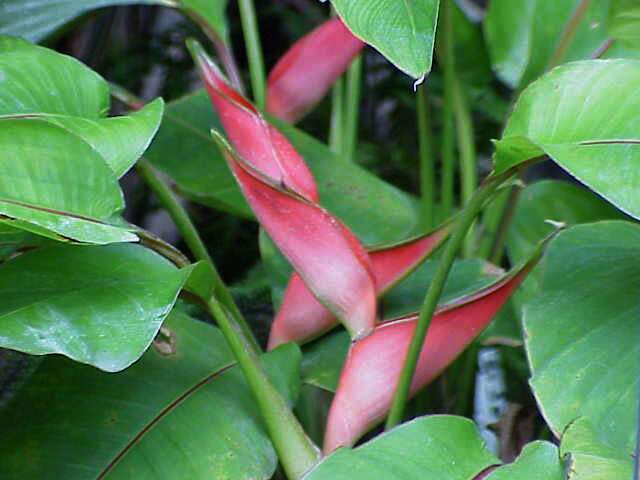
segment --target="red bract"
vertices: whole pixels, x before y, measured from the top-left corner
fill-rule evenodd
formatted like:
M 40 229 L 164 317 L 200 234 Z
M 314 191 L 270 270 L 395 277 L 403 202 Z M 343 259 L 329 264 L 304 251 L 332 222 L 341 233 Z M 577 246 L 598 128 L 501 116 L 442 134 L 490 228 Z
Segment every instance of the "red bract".
M 189 40 L 187 44 L 194 57 L 203 82 L 229 140 L 236 152 L 258 170 L 309 201 L 316 202 L 318 198 L 314 180 L 311 173 L 302 158 L 285 137 L 266 121 L 258 111 L 245 99 L 228 85 L 217 67 L 202 48 L 196 41 Z
M 329 452 L 340 446 L 350 446 L 371 427 L 382 419 L 390 407 L 394 392 L 417 321 L 417 314 L 381 323 L 371 335 L 351 346 L 343 368 L 336 393 L 329 414 L 325 435 L 324 452 Z M 535 263 L 531 262 L 488 287 L 469 296 L 456 300 L 437 309 L 432 319 L 421 351 L 411 387 L 412 394 L 418 391 L 442 371 L 473 339 L 489 323 Z
M 268 345 L 268 349 L 272 349 L 283 343 L 290 341 L 301 343 L 307 341 L 333 327 L 337 322 L 336 318 L 314 298 L 297 274 L 293 271 L 286 288 L 281 305 L 272 324 Z M 388 290 L 391 286 L 414 268 L 431 253 L 448 236 L 451 226 L 448 224 L 435 231 L 407 241 L 379 248 L 369 251 L 369 256 L 373 269 L 376 285 L 376 292 L 378 296 Z
M 362 338 L 372 331 L 375 319 L 375 293 L 373 277 L 368 256 L 353 234 L 321 207 L 291 192 L 283 190 L 274 180 L 264 176 L 227 151 L 225 157 L 245 197 L 261 224 L 313 293 L 347 328 L 354 339 Z
M 334 18 L 325 22 L 294 44 L 281 58 L 268 76 L 267 95 L 267 111 L 288 122 L 294 123 L 318 101 L 323 97 L 334 82 L 345 70 L 364 45 L 362 41 L 358 39 L 347 29 L 339 18 Z

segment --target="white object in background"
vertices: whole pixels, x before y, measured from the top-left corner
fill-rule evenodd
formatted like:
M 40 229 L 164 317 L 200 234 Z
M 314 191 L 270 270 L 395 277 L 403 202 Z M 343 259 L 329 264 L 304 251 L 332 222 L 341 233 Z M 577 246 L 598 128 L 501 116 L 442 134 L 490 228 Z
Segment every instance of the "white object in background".
M 478 354 L 478 368 L 476 376 L 474 403 L 474 420 L 478 427 L 480 434 L 485 441 L 489 450 L 495 455 L 499 455 L 499 442 L 497 437 L 487 426 L 498 421 L 507 408 L 507 401 L 505 395 L 505 385 L 499 349 L 489 347 L 479 349 Z

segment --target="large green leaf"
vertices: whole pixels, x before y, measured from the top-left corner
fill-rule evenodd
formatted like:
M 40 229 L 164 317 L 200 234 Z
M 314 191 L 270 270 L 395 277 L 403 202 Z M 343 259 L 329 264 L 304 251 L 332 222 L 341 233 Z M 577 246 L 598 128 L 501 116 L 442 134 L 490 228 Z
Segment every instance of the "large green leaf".
M 540 155 L 547 155 L 572 175 L 629 215 L 640 217 L 640 196 L 636 195 L 640 188 L 640 96 L 638 88 L 640 84 L 640 60 L 591 60 L 571 63 L 555 69 L 528 87 L 518 101 L 505 129 L 502 140 L 496 142 L 496 152 L 494 158 L 496 174 L 516 165 Z
M 0 45 L 0 121 L 7 118 L 36 117 L 57 125 L 81 138 L 95 149 L 119 178 L 131 167 L 149 145 L 159 126 L 163 110 L 163 104 L 161 98 L 153 102 L 140 111 L 128 116 L 105 119 L 109 106 L 109 91 L 107 83 L 97 74 L 73 58 L 42 47 L 33 46 L 21 40 L 7 37 Z
M 623 219 L 624 217 L 619 211 L 593 193 L 572 183 L 553 180 L 546 180 L 529 185 L 519 193 L 507 236 L 507 248 L 510 260 L 514 264 L 520 261 L 544 238 L 557 228 L 545 221 L 549 220 L 564 223 L 567 227 L 579 224 L 611 219 Z M 519 309 L 525 301 L 537 292 L 541 270 L 535 270 L 527 276 L 519 289 L 514 294 L 514 299 Z
M 135 241 L 138 237 L 125 228 L 115 225 L 117 215 L 124 208 L 124 201 L 115 175 L 99 154 L 84 141 L 61 128 L 39 119 L 0 119 L 0 171 L 4 172 L 0 179 L 0 215 L 20 220 L 11 226 L 29 230 L 28 225 L 34 225 L 33 234 L 43 229 L 80 242 L 103 244 L 114 242 Z
M 358 37 L 378 50 L 398 68 L 414 78 L 420 79 L 430 72 L 439 4 L 439 0 L 422 0 L 417 2 L 409 0 L 332 0 L 332 4 L 348 28 Z
M 542 413 L 553 432 L 559 437 L 567 425 L 582 416 L 593 424 L 599 442 L 631 455 L 635 439 L 635 414 L 638 403 L 638 359 L 640 355 L 640 325 L 638 321 L 640 276 L 640 225 L 621 221 L 606 221 L 576 226 L 557 235 L 539 266 L 541 282 L 539 293 L 524 305 L 524 326 L 527 352 L 532 372 L 531 384 Z
M 320 203 L 341 220 L 366 244 L 388 242 L 404 238 L 415 229 L 417 223 L 415 210 L 412 204 L 411 197 L 355 165 L 340 161 L 327 147 L 291 126 L 270 118 L 304 158 L 315 177 L 320 197 Z M 177 182 L 179 192 L 193 200 L 247 217 L 251 217 L 251 213 L 224 161 L 210 135 L 210 128 L 222 130 L 205 91 L 201 90 L 168 105 L 163 122 L 158 133 L 146 155 L 156 167 L 168 174 Z
M 448 480 L 471 479 L 490 466 L 499 462 L 486 448 L 474 425 L 470 420 L 460 417 L 440 415 L 415 419 L 377 437 L 358 448 L 353 449 L 341 448 L 326 457 L 304 477 L 304 480 L 361 480 L 396 480 L 416 479 L 433 480 Z
M 570 1 L 551 2 L 546 0 L 491 0 L 484 22 L 484 27 L 490 54 L 495 71 L 502 80 L 512 87 L 524 86 L 539 76 L 547 69 L 550 58 L 554 53 L 566 27 L 576 8 L 578 2 Z M 561 61 L 579 60 L 589 58 L 608 37 L 607 27 L 610 0 L 599 0 L 590 3 L 587 10 L 575 29 Z M 625 56 L 630 53 L 619 49 L 610 49 L 606 56 Z
M 150 344 L 173 305 L 191 269 L 177 270 L 173 265 L 155 253 L 140 246 L 128 244 L 101 247 L 58 245 L 29 252 L 0 265 L 0 346 L 34 354 L 60 353 L 80 362 L 87 363 L 110 372 L 124 369 L 140 357 Z
M 563 480 L 562 469 L 558 449 L 556 446 L 550 443 L 541 441 L 536 441 L 526 445 L 518 457 L 513 463 L 499 467 L 486 476 L 484 480 Z
M 620 449 L 608 447 L 598 440 L 598 436 L 589 421 L 585 418 L 579 418 L 568 427 L 561 437 L 560 452 L 564 462 L 565 480 L 632 479 L 632 456 Z
M 31 41 L 40 41 L 66 23 L 83 14 L 94 9 L 111 6 L 143 4 L 155 4 L 176 7 L 182 5 L 188 14 L 199 17 L 206 22 L 221 39 L 226 42 L 228 35 L 224 14 L 227 2 L 226 0 L 130 0 L 58 0 L 54 2 L 50 0 L 4 0 L 0 5 L 0 34 L 22 36 Z
M 629 43 L 636 47 L 640 46 L 640 3 L 636 0 L 610 0 L 610 9 L 609 32 L 612 37 L 618 40 Z
M 109 374 L 57 357 L 46 359 L 29 382 L 0 414 L 0 460 L 3 480 L 59 478 L 85 480 L 89 478 L 118 479 L 268 479 L 274 473 L 277 459 L 242 374 L 233 364 L 233 357 L 218 329 L 173 312 L 166 324 L 175 343 L 173 353 L 161 354 L 153 347 L 134 365 L 117 375 Z M 295 401 L 299 384 L 299 349 L 290 344 L 263 356 L 263 364 L 268 375 L 289 403 Z

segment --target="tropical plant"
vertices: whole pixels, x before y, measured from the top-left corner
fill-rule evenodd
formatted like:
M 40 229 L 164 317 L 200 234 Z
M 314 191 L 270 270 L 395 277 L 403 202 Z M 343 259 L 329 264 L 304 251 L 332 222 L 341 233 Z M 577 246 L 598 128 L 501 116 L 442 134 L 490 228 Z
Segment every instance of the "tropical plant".
M 368 479 L 639 479 L 637 438 L 640 383 L 640 193 L 640 5 L 634 0 L 569 1 L 491 0 L 485 9 L 470 1 L 331 0 L 331 11 L 303 1 L 296 5 L 323 20 L 295 41 L 266 76 L 258 24 L 273 14 L 266 5 L 255 10 L 252 0 L 239 0 L 229 15 L 226 1 L 115 0 L 4 0 L 0 7 L 0 383 L 0 465 L 3 479 L 87 478 Z M 171 101 L 141 99 L 75 59 L 50 47 L 96 9 L 136 3 L 181 11 L 200 40 L 185 40 L 203 87 Z M 139 177 L 172 220 L 193 260 L 167 241 L 125 219 L 122 178 Z M 257 221 L 260 259 L 251 261 L 249 245 L 220 245 L 226 222 L 204 237 L 189 214 L 196 203 L 210 208 L 208 215 Z M 212 258 L 218 248 L 249 273 L 229 288 Z M 247 307 L 263 301 L 266 292 L 274 307 L 267 337 Z M 236 29 L 244 36 L 248 72 L 238 66 L 231 47 Z M 534 180 L 549 171 L 564 172 L 563 180 Z M 287 6 L 274 10 L 299 29 Z M 326 145 L 301 129 L 326 132 Z M 114 105 L 124 106 L 126 115 L 108 116 Z M 404 115 L 390 121 L 382 105 Z M 252 97 L 245 92 L 245 72 L 250 79 Z M 210 42 L 215 60 L 201 42 Z

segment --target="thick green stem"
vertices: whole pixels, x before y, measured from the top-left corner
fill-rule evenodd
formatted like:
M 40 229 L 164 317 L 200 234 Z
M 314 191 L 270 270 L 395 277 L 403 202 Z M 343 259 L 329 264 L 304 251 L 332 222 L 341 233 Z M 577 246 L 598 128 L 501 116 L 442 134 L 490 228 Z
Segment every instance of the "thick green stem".
M 412 380 L 421 349 L 431 320 L 457 252 L 461 245 L 470 226 L 488 198 L 493 194 L 500 182 L 494 180 L 479 187 L 470 201 L 464 209 L 457 223 L 454 231 L 445 248 L 424 300 L 417 323 L 394 394 L 393 401 L 386 424 L 384 429 L 389 429 L 398 424 L 401 420 L 408 397 Z
M 478 348 L 473 344 L 466 349 L 461 358 L 461 362 L 457 377 L 456 388 L 456 394 L 455 403 L 453 409 L 453 414 L 462 416 L 466 415 L 469 409 L 471 396 L 476 370 Z
M 258 107 L 263 110 L 265 106 L 266 95 L 265 90 L 265 73 L 256 15 L 253 3 L 253 0 L 238 0 L 239 7 L 249 67 L 254 101 Z
M 319 459 L 319 451 L 307 436 L 291 410 L 265 374 L 254 351 L 235 328 L 223 306 L 213 297 L 208 303 L 210 313 L 216 320 L 232 351 L 246 379 L 268 431 L 269 437 L 290 480 L 300 479 Z
M 560 64 L 572 40 L 577 28 L 584 16 L 590 5 L 591 0 L 580 0 L 570 19 L 565 26 L 557 45 L 549 60 L 547 68 L 549 70 Z
M 330 124 L 329 137 L 328 141 L 330 149 L 342 158 L 344 139 L 344 110 L 343 106 L 344 88 L 344 79 L 341 77 L 337 79 L 332 88 L 332 107 Z
M 346 80 L 347 84 L 345 102 L 345 133 L 343 153 L 345 160 L 349 161 L 353 161 L 357 144 L 358 126 L 358 119 L 362 73 L 362 54 L 359 54 L 353 61 L 347 72 Z
M 146 159 L 142 158 L 138 161 L 136 168 L 139 174 L 153 192 L 172 219 L 187 245 L 196 259 L 206 262 L 211 269 L 214 286 L 214 293 L 231 313 L 235 322 L 239 325 L 251 348 L 256 352 L 260 352 L 261 350 L 251 330 L 236 305 L 218 272 L 213 261 L 186 211 L 170 189 L 160 178 Z
M 454 74 L 451 87 L 453 91 L 455 116 L 458 142 L 461 191 L 461 204 L 466 205 L 470 200 L 475 190 L 477 182 L 473 128 L 471 117 L 464 94 L 461 89 L 460 84 L 454 70 Z M 469 230 L 463 246 L 463 255 L 468 258 L 473 254 L 476 242 L 473 225 L 472 225 Z
M 451 0 L 444 0 L 441 5 L 440 25 L 439 29 L 440 35 L 438 46 L 439 59 L 442 66 L 444 83 L 444 103 L 442 113 L 442 126 L 441 165 L 441 211 L 440 220 L 448 218 L 453 212 L 454 159 L 454 97 L 455 65 L 453 42 L 452 11 Z
M 435 203 L 434 180 L 434 169 L 431 144 L 431 133 L 430 116 L 426 90 L 426 86 L 423 85 L 417 88 L 417 119 L 419 152 L 420 178 L 421 210 L 421 218 L 422 228 L 426 231 L 432 228 L 435 223 Z

